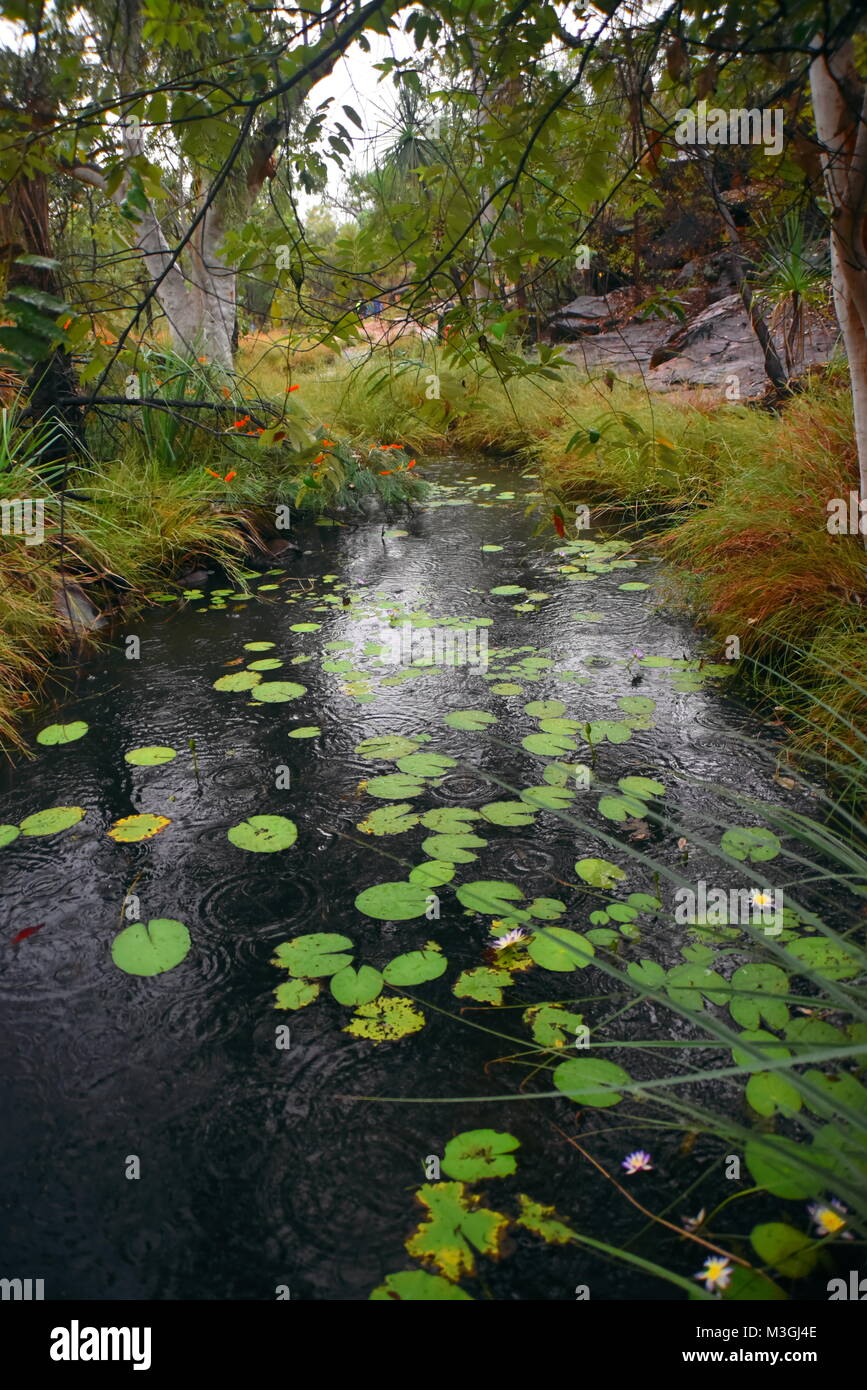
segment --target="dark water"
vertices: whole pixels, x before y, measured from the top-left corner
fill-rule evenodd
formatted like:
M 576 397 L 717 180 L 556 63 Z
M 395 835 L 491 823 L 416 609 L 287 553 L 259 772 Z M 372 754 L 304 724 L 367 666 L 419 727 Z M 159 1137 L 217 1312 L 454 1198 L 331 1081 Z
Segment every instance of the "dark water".
M 520 1138 L 518 1177 L 486 1185 L 491 1204 L 511 1209 L 520 1190 L 549 1205 L 578 1230 L 613 1243 L 635 1237 L 645 1224 L 551 1127 L 575 1132 L 575 1108 L 565 1100 L 525 1101 L 517 1090 L 528 1068 L 486 1061 L 528 1048 L 519 1008 L 496 1014 L 450 993 L 457 971 L 482 964 L 489 930 L 442 887 L 442 919 L 387 923 L 365 917 L 353 905 L 362 887 L 405 876 L 428 830 L 374 839 L 355 827 L 376 806 L 358 782 L 395 769 L 353 752 L 364 737 L 421 733 L 461 762 L 417 804 L 476 806 L 509 795 L 486 780 L 489 773 L 519 788 L 540 782 L 544 761 L 520 747 L 536 724 L 522 711 L 527 700 L 563 698 L 571 716 L 617 718 L 617 698 L 638 692 L 657 700 L 653 727 L 598 752 L 599 778 L 648 773 L 667 784 L 678 825 L 649 831 L 653 855 L 674 865 L 682 826 L 698 827 L 718 842 L 721 812 L 692 778 L 779 800 L 768 771 L 773 734 L 718 689 L 675 690 L 671 671 L 648 669 L 636 689 L 630 649 L 678 658 L 699 653 L 701 640 L 687 624 L 657 610 L 654 564 L 602 573 L 586 584 L 554 572 L 554 547 L 523 514 L 527 484 L 508 466 L 448 461 L 428 471 L 442 485 L 470 482 L 418 515 L 392 524 L 410 534 L 389 537 L 378 522 L 310 528 L 299 536 L 306 550 L 254 600 L 207 612 L 202 602 L 156 608 L 122 630 L 141 639 L 141 660 L 126 660 L 122 641 L 84 667 L 62 709 L 41 712 L 32 733 L 56 719 L 89 721 L 88 736 L 63 748 L 43 748 L 5 776 L 0 823 L 55 805 L 82 805 L 87 818 L 61 835 L 17 840 L 2 851 L 0 1152 L 3 1274 L 45 1278 L 47 1298 L 273 1299 L 280 1284 L 295 1298 L 365 1299 L 386 1273 L 415 1267 L 402 1245 L 420 1217 L 412 1197 L 424 1162 L 460 1130 L 491 1126 Z M 446 975 L 409 992 L 432 1006 L 422 1032 L 380 1046 L 342 1031 L 350 1016 L 327 992 L 300 1013 L 274 1012 L 273 988 L 287 977 L 270 963 L 275 946 L 295 934 L 344 931 L 374 966 L 433 937 L 450 960 Z M 470 667 L 438 667 L 395 686 L 380 683 L 399 669 L 348 656 L 370 674 L 373 699 L 359 704 L 321 664 L 325 642 L 382 639 L 389 609 L 491 619 L 491 647 L 531 647 L 554 661 L 518 695 L 495 695 Z M 585 1249 L 550 1248 L 525 1232 L 510 1240 L 507 1257 L 466 1286 L 478 1297 L 568 1300 L 583 1282 L 595 1298 L 682 1298 L 679 1290 Z M 484 828 L 489 847 L 455 879 L 509 878 L 527 895 L 563 897 L 569 908 L 559 924 L 585 927 L 592 896 L 574 877 L 575 858 L 612 853 L 592 835 L 543 812 L 530 828 Z M 683 1130 L 646 1131 L 638 1105 L 584 1113 L 582 1142 L 613 1172 L 634 1147 L 652 1148 L 655 1172 L 639 1177 L 641 1201 L 660 1211 L 703 1176 L 719 1155 L 709 1139 L 682 1153 Z M 126 893 L 140 897 L 142 918 L 171 917 L 188 924 L 194 948 L 178 968 L 151 980 L 122 974 L 109 956 Z M 308 687 L 303 699 L 268 706 L 212 688 L 250 641 L 272 641 L 284 667 L 262 678 L 296 680 Z M 571 997 L 592 1024 L 624 1003 L 601 972 L 581 971 L 577 981 L 536 969 L 521 977 L 507 1004 Z M 278 854 L 247 854 L 227 842 L 226 830 L 250 814 L 290 815 L 300 828 L 296 846 Z M 172 825 L 150 842 L 117 845 L 105 833 L 115 819 L 145 810 L 170 816 Z M 672 1235 L 642 1235 L 635 1250 L 691 1276 L 704 1257 Z M 498 714 L 494 742 L 443 727 L 444 714 L 473 706 Z M 648 1004 L 612 1025 L 612 1036 L 658 1036 L 672 1025 Z M 670 927 L 650 924 L 640 953 L 673 964 L 679 943 Z M 333 591 L 326 574 L 368 599 L 369 618 L 314 598 Z M 179 749 L 165 767 L 130 767 L 124 752 L 151 743 Z M 528 614 L 489 589 L 511 583 L 550 595 Z M 510 1096 L 455 1106 L 358 1100 L 378 1095 L 404 1098 Z M 597 817 L 592 794 L 575 814 L 627 843 L 624 828 Z M 681 1202 L 689 1215 L 721 1191 L 717 1175 Z M 462 1017 L 509 1033 L 514 1045 L 460 1021 Z M 317 724 L 317 739 L 289 740 L 289 729 Z M 636 870 L 627 887 L 653 892 L 651 877 Z M 290 1025 L 291 1048 L 275 1047 L 276 1025 Z M 651 1074 L 643 1053 L 630 1056 L 634 1075 Z M 602 612 L 603 622 L 574 622 L 575 610 Z M 125 1178 L 129 1155 L 140 1158 L 140 1180 Z M 15 933 L 40 923 L 41 931 L 13 947 Z M 289 789 L 274 786 L 278 767 L 291 769 Z M 560 669 L 578 671 L 587 683 L 563 683 Z M 289 631 L 305 620 L 323 624 L 318 632 Z M 635 592 L 617 586 L 637 578 L 651 586 Z M 197 745 L 198 780 L 188 748 Z

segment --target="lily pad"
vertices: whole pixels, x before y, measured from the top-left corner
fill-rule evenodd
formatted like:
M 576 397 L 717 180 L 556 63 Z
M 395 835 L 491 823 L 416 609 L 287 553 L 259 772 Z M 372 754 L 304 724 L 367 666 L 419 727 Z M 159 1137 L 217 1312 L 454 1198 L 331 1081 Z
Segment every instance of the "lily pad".
M 351 966 L 346 966 L 331 977 L 331 993 L 338 1002 L 346 1006 L 356 1007 L 371 1002 L 380 995 L 383 985 L 383 976 L 379 971 L 368 965 L 362 965 L 357 971 Z
M 441 1165 L 442 1169 L 450 1178 L 471 1183 L 499 1177 L 509 1176 L 517 1171 L 517 1163 L 512 1154 L 520 1145 L 520 1141 L 511 1134 L 488 1129 L 480 1129 L 461 1133 L 450 1140 L 446 1145 Z
M 399 759 L 397 765 L 401 772 L 408 774 L 415 778 L 434 778 L 442 776 L 452 767 L 456 765 L 456 759 L 441 754 L 421 752 L 410 754 Z
M 417 1270 L 413 1270 L 387 1275 L 384 1283 L 376 1288 L 370 1295 L 369 1301 L 474 1301 L 463 1289 L 448 1279 Z M 498 550 L 502 547 L 490 547 Z
M 45 727 L 36 735 L 36 741 L 45 746 L 54 746 L 76 741 L 88 733 L 89 725 L 83 721 L 74 721 L 66 724 L 53 724 Z
M 769 830 L 761 827 L 742 827 L 728 829 L 722 837 L 721 846 L 725 853 L 740 861 L 762 862 L 771 860 L 777 856 L 782 848 L 781 843 L 777 836 Z
M 411 883 L 422 885 L 429 888 L 438 887 L 451 881 L 454 877 L 456 870 L 455 864 L 442 860 L 433 860 L 416 865 L 410 872 L 408 878 Z
M 277 815 L 255 815 L 228 830 L 227 837 L 231 843 L 240 849 L 255 852 L 276 852 L 291 847 L 297 839 L 297 826 L 291 819 Z
M 354 751 L 365 759 L 381 759 L 387 761 L 394 761 L 415 751 L 419 746 L 418 741 L 399 735 L 385 735 L 367 739 L 358 744 Z
M 293 682 L 283 681 L 261 682 L 252 691 L 252 698 L 260 702 L 271 703 L 287 702 L 300 697 L 306 693 L 307 687 Z
M 453 712 L 445 716 L 444 721 L 449 727 L 466 731 L 479 731 L 487 725 L 498 722 L 496 717 L 488 712 L 479 710 L 463 710 Z
M 592 858 L 585 858 L 576 862 L 575 870 L 579 877 L 592 886 L 607 889 L 613 888 L 618 881 L 626 878 L 626 872 L 618 866 L 604 859 Z
M 344 953 L 354 945 L 350 939 L 340 933 L 311 933 L 278 944 L 272 964 L 288 970 L 294 977 L 317 978 L 334 975 L 351 964 L 352 957 Z
M 535 963 L 543 968 L 563 973 L 587 966 L 595 953 L 595 947 L 587 938 L 569 929 L 556 927 L 546 929 L 544 935 L 538 934 L 533 937 L 528 948 L 528 953 Z
M 151 919 L 147 924 L 135 923 L 123 929 L 112 941 L 111 953 L 114 964 L 127 973 L 142 976 L 154 976 L 172 969 L 184 959 L 191 948 L 191 938 L 187 927 L 179 921 L 172 919 Z
M 308 1005 L 319 995 L 321 988 L 319 982 L 300 978 L 287 980 L 274 991 L 276 1000 L 275 1008 L 282 1009 L 298 1010 Z
M 616 1064 L 600 1059 L 582 1057 L 564 1061 L 554 1070 L 553 1079 L 555 1087 L 567 1095 L 575 1104 L 596 1108 L 607 1108 L 618 1104 L 623 1098 L 616 1088 L 629 1083 L 629 1074 Z
M 171 762 L 177 755 L 177 750 L 167 746 L 146 746 L 131 750 L 124 755 L 126 761 L 135 766 L 156 766 Z
M 289 732 L 288 737 L 294 739 L 307 739 L 319 736 L 322 732 L 321 726 L 300 726 Z
M 470 998 L 478 1002 L 494 1004 L 502 1004 L 503 990 L 514 982 L 510 971 L 483 966 L 462 972 L 452 989 L 457 998 Z
M 500 826 L 522 827 L 533 823 L 536 813 L 527 805 L 520 801 L 499 801 L 485 804 L 479 808 L 482 816 L 492 824 Z
M 405 802 L 378 808 L 355 827 L 362 832 L 379 836 L 402 833 L 414 827 L 418 822 L 418 816 L 413 813 L 410 803 Z
M 249 669 L 222 676 L 213 682 L 213 688 L 221 692 L 237 692 L 250 690 L 261 682 L 261 675 L 257 672 Z
M 15 841 L 21 833 L 19 827 L 11 824 L 4 824 L 0 826 L 0 849 Z
M 429 893 L 424 885 L 405 881 L 394 881 L 375 885 L 362 891 L 355 899 L 355 908 L 367 916 L 388 921 L 406 920 L 425 915 Z
M 425 1016 L 406 998 L 391 996 L 381 997 L 358 1008 L 353 1018 L 343 1031 L 357 1037 L 364 1038 L 376 1043 L 397 1040 L 420 1030 L 425 1024 Z
M 440 977 L 447 969 L 447 961 L 440 951 L 427 949 L 408 952 L 396 957 L 385 966 L 383 972 L 384 979 L 391 985 L 401 987 L 411 987 Z
M 82 820 L 86 813 L 84 809 L 77 807 L 61 806 L 34 813 L 26 817 L 20 824 L 20 833 L 26 836 L 39 836 L 55 834 L 68 828 Z
M 460 885 L 456 891 L 456 896 L 463 906 L 472 911 L 494 916 L 509 915 L 514 909 L 514 904 L 523 899 L 523 893 L 517 886 L 506 881 L 475 881 Z
M 172 823 L 170 818 L 154 814 L 135 814 L 119 819 L 107 833 L 109 837 L 119 843 L 133 843 L 152 838 L 166 829 Z
M 407 1252 L 414 1258 L 432 1263 L 447 1277 L 456 1281 L 465 1275 L 472 1276 L 476 1269 L 476 1251 L 491 1258 L 497 1257 L 509 1223 L 507 1217 L 480 1204 L 482 1199 L 459 1182 L 422 1185 L 417 1194 L 417 1200 L 427 1211 L 427 1217 L 406 1243 Z
M 430 835 L 422 844 L 422 851 L 433 859 L 456 863 L 471 863 L 478 857 L 475 851 L 487 847 L 488 841 L 471 833 L 455 834 Z

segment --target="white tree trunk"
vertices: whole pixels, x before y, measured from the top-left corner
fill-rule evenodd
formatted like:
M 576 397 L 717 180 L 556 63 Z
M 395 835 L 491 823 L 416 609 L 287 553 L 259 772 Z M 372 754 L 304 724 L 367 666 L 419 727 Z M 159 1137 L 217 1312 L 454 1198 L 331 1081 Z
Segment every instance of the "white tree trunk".
M 852 391 L 855 438 L 859 462 L 860 498 L 867 498 L 867 247 L 867 92 L 855 65 L 851 45 L 847 43 L 829 57 L 820 54 L 810 65 L 810 84 L 826 188 L 832 211 L 831 250 L 835 307 L 847 356 Z

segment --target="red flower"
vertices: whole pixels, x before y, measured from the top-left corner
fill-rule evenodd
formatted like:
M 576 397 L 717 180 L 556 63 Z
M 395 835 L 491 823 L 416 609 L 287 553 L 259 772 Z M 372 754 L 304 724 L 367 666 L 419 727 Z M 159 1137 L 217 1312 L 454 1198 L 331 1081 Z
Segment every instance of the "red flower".
M 565 526 L 562 517 L 556 514 L 552 515 L 552 522 L 559 537 L 563 538 L 565 535 Z
M 286 388 L 286 393 L 290 393 L 295 391 L 299 389 L 299 385 L 295 384 L 290 386 Z
M 236 471 L 230 471 L 226 476 L 224 480 L 227 483 L 231 482 L 236 476 Z

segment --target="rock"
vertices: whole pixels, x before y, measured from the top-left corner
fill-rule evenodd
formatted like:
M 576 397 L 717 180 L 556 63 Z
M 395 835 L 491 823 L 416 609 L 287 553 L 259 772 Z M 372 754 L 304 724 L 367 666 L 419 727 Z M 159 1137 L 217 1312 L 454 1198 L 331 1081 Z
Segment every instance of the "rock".
M 615 316 L 606 296 L 583 295 L 557 310 L 548 323 L 548 328 L 555 340 L 598 334 L 605 328 L 613 327 Z

